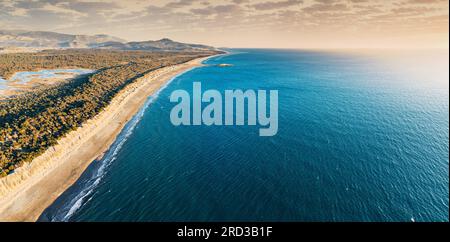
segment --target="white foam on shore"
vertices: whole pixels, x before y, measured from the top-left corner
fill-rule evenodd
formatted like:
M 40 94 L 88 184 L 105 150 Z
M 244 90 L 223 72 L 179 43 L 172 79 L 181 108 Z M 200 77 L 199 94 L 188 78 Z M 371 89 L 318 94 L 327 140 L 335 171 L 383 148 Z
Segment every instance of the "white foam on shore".
M 132 134 L 134 129 L 142 118 L 146 110 L 153 101 L 153 98 L 149 98 L 144 105 L 139 111 L 127 124 L 123 131 L 119 135 L 116 140 L 106 154 L 100 161 L 101 163 L 97 170 L 95 170 L 93 174 L 83 185 L 83 186 L 77 195 L 66 204 L 61 211 L 56 214 L 54 218 L 51 219 L 51 221 L 68 221 L 72 217 L 74 213 L 80 209 L 83 204 L 84 199 L 90 195 L 98 185 L 107 172 L 107 168 L 116 160 L 118 152 L 120 151 L 123 145 L 127 140 L 130 135 Z
M 185 71 L 174 76 L 170 79 L 156 92 L 148 98 L 144 105 L 138 112 L 126 125 L 104 156 L 99 162 L 101 162 L 97 170 L 95 170 L 90 178 L 83 182 L 81 189 L 77 191 L 78 194 L 64 205 L 60 210 L 56 212 L 50 220 L 54 222 L 57 221 L 69 221 L 72 216 L 85 204 L 90 201 L 92 197 L 88 197 L 94 192 L 96 188 L 107 173 L 107 169 L 116 159 L 118 154 L 122 147 L 134 130 L 137 125 L 142 119 L 148 107 L 158 98 L 160 93 L 174 80 L 180 76 L 198 67 L 194 67 L 188 69 Z M 89 199 L 84 202 L 84 201 L 87 197 Z

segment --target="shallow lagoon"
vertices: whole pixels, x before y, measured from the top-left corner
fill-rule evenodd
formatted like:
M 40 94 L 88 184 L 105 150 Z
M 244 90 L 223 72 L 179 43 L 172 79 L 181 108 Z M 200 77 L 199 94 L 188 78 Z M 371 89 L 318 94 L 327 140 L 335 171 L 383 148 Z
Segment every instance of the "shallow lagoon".
M 67 79 L 72 78 L 75 76 L 87 74 L 94 72 L 94 70 L 86 69 L 47 69 L 49 70 L 32 71 L 16 72 L 9 80 L 3 79 L 5 78 L 0 77 L 0 90 L 16 90 L 18 85 L 23 85 L 24 87 L 29 84 L 32 80 L 41 79 L 41 80 L 54 78 L 57 79 Z
M 10 81 L 12 81 L 18 84 L 26 84 L 32 80 L 35 79 L 41 79 L 56 78 L 63 77 L 69 75 L 79 75 L 88 74 L 93 72 L 93 70 L 85 69 L 53 69 L 49 70 L 45 70 L 26 72 L 18 72 L 11 77 Z

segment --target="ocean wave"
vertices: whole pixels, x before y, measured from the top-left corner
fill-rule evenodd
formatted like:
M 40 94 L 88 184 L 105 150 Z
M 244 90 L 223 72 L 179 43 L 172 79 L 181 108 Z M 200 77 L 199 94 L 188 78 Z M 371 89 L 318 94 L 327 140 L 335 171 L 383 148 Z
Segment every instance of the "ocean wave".
M 65 222 L 70 220 L 71 217 L 85 204 L 91 200 L 92 196 L 91 196 L 95 190 L 107 173 L 110 166 L 116 159 L 118 154 L 122 147 L 128 139 L 129 136 L 132 135 L 135 128 L 142 119 L 147 109 L 159 96 L 162 91 L 174 80 L 178 77 L 196 68 L 194 67 L 174 76 L 170 79 L 156 92 L 148 98 L 144 105 L 140 109 L 125 126 L 107 152 L 99 162 L 98 168 L 91 173 L 93 174 L 80 184 L 75 184 L 81 186 L 77 190 L 77 194 L 67 202 L 51 216 L 50 220 L 54 222 L 59 221 Z

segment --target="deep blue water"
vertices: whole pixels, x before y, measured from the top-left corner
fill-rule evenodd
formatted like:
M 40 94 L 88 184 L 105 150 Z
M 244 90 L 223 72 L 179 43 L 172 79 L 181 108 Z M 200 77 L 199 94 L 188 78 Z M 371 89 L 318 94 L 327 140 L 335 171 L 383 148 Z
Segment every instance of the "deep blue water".
M 205 63 L 211 65 L 192 70 L 176 78 L 157 95 L 151 98 L 144 108 L 127 126 L 103 160 L 94 162 L 76 184 L 67 191 L 41 216 L 41 220 L 98 221 L 426 221 L 448 221 L 449 197 L 449 118 L 448 53 L 421 52 L 417 53 L 405 52 L 375 53 L 302 51 L 298 50 L 260 50 L 243 49 L 231 51 L 235 54 L 211 58 Z M 175 103 L 170 103 L 169 96 L 173 90 L 184 89 L 191 92 L 193 81 L 201 81 L 203 90 L 208 89 L 276 89 L 279 93 L 279 131 L 274 137 L 259 137 L 257 126 L 172 126 L 169 114 Z M 217 63 L 231 63 L 232 67 L 216 67 Z

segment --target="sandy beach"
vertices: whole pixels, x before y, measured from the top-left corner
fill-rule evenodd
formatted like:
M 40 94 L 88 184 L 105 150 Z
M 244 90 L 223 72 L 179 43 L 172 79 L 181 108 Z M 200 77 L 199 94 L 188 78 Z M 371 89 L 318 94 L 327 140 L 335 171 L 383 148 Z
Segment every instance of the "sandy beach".
M 78 179 L 91 162 L 100 157 L 109 147 L 126 124 L 146 101 L 148 97 L 156 92 L 169 80 L 175 76 L 194 67 L 200 66 L 202 61 L 209 57 L 193 60 L 189 62 L 156 70 L 130 84 L 115 97 L 105 110 L 79 128 L 60 140 L 56 146 L 50 148 L 43 154 L 24 166 L 17 169 L 15 173 L 0 179 L 0 221 L 36 221 L 42 212 L 50 205 L 69 187 Z

